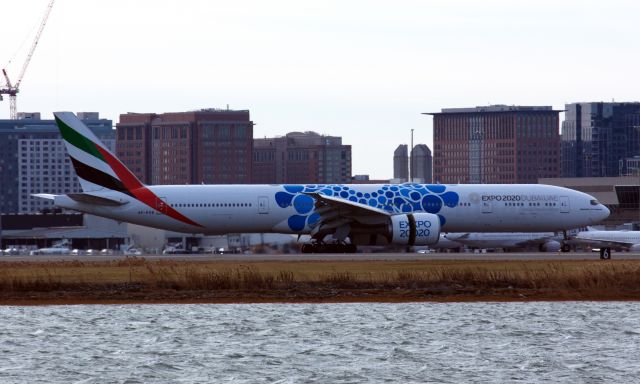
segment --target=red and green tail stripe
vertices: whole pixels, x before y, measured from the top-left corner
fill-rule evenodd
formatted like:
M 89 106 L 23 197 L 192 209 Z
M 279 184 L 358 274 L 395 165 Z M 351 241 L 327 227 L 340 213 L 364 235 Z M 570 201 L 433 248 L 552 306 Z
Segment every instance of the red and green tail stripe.
M 92 183 L 103 187 L 107 189 L 118 191 L 133 197 L 157 211 L 184 223 L 202 228 L 202 226 L 183 215 L 168 205 L 161 199 L 145 186 L 114 156 L 107 150 L 81 134 L 72 128 L 61 119 L 55 116 L 56 122 L 60 130 L 64 140 L 77 148 L 103 162 L 113 170 L 117 178 L 78 160 L 70 156 L 75 169 L 79 177 Z

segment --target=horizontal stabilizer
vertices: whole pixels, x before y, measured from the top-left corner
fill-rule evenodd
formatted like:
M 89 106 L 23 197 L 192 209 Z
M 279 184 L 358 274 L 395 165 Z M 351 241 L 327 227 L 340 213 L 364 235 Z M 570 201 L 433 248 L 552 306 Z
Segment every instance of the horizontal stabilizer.
M 40 194 L 31 194 L 31 196 L 48 200 L 54 200 L 55 196 L 54 194 L 38 193 Z
M 66 195 L 73 200 L 82 203 L 90 204 L 94 205 L 111 206 L 120 206 L 128 203 L 128 201 L 122 201 L 114 199 L 102 197 L 97 196 L 83 193 L 72 193 Z

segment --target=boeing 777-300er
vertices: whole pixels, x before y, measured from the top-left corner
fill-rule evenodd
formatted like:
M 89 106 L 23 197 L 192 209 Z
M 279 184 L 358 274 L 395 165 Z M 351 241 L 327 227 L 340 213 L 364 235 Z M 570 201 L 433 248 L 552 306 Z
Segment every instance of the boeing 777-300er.
M 437 243 L 441 232 L 558 231 L 597 223 L 609 215 L 609 210 L 588 194 L 556 186 L 531 184 L 493 185 L 390 184 L 370 185 L 351 184 L 273 185 L 143 185 L 100 141 L 72 112 L 56 112 L 55 118 L 80 182 L 83 192 L 62 195 L 40 194 L 36 196 L 53 200 L 56 206 L 122 221 L 173 231 L 196 234 L 263 233 L 269 232 L 311 235 L 311 241 L 303 245 L 302 252 L 354 252 L 357 245 L 429 245 Z

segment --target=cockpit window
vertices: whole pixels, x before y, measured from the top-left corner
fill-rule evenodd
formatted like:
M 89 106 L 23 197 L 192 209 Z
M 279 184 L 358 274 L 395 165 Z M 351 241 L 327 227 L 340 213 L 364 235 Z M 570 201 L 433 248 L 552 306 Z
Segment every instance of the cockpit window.
M 590 204 L 596 206 L 594 205 L 598 205 L 601 204 L 597 201 L 599 200 L 593 199 L 591 201 L 590 199 Z

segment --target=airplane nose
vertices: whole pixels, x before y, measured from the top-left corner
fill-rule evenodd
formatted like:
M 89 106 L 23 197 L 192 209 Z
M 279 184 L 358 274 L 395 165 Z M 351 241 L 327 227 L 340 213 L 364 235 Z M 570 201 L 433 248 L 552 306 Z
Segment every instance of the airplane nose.
M 599 204 L 598 207 L 599 209 L 591 214 L 590 217 L 591 224 L 595 224 L 600 222 L 605 219 L 610 215 L 610 210 L 605 206 L 603 204 Z

